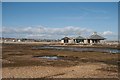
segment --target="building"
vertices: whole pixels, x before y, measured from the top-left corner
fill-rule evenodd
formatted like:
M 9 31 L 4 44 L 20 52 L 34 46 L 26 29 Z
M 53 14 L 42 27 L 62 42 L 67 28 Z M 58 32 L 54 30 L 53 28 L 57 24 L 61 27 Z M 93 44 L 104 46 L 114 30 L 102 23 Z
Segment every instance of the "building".
M 100 41 L 105 39 L 107 39 L 97 34 L 97 32 L 94 32 L 92 35 L 87 38 L 81 37 L 83 36 L 79 36 L 75 38 L 73 38 L 65 37 L 61 39 L 61 43 L 78 43 L 91 44 L 96 44 L 100 43 Z
M 87 38 L 85 42 L 88 43 L 93 44 L 100 43 L 100 41 L 105 39 L 105 38 L 97 34 L 97 32 L 94 32 L 91 36 Z
M 69 43 L 70 38 L 66 37 L 65 37 L 61 39 L 61 43 Z
M 65 37 L 61 39 L 61 43 L 84 43 L 85 38 L 84 38 L 80 36 L 79 36 L 75 38 L 73 38 Z
M 79 36 L 74 39 L 75 43 L 84 43 L 85 38 L 81 36 Z

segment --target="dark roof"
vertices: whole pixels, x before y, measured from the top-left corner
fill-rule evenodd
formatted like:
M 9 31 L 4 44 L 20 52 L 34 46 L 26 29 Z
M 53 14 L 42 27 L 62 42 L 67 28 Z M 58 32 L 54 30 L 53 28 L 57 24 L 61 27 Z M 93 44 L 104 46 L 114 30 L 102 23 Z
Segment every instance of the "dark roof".
M 80 36 L 79 36 L 74 39 L 86 39 L 84 37 Z
M 67 37 L 65 37 L 60 40 L 62 40 L 71 39 Z
M 96 31 L 95 33 L 88 38 L 89 39 L 97 39 L 104 40 L 105 38 L 101 36 L 97 35 Z

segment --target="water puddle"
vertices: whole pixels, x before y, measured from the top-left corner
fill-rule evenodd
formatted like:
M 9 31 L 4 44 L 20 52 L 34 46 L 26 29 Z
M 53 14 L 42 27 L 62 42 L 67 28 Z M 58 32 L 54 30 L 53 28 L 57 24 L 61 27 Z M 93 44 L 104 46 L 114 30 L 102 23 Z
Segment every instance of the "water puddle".
M 57 46 L 41 46 L 39 47 L 33 47 L 33 49 L 52 49 L 59 50 L 63 50 L 76 51 L 83 51 L 81 52 L 85 51 L 88 52 L 86 51 L 95 52 L 101 52 L 114 53 L 120 53 L 120 50 L 116 49 L 108 48 L 88 48 L 82 47 L 84 48 L 75 47 L 71 47 Z
M 54 56 L 34 56 L 34 58 L 39 58 L 52 60 L 57 60 L 62 59 L 62 57 Z

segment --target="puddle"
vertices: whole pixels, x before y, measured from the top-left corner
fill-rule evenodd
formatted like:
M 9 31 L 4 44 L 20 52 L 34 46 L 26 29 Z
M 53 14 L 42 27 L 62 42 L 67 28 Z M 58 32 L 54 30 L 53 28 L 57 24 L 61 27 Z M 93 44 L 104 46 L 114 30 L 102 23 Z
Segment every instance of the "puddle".
M 33 49 L 52 49 L 59 50 L 63 50 L 76 51 L 87 51 L 85 52 L 90 51 L 97 52 L 101 52 L 114 53 L 120 53 L 120 50 L 116 49 L 106 48 L 81 48 L 75 47 L 71 47 L 57 46 L 41 46 L 39 47 L 33 47 Z
M 44 59 L 57 60 L 62 59 L 62 57 L 54 56 L 34 56 L 34 58 L 40 58 Z

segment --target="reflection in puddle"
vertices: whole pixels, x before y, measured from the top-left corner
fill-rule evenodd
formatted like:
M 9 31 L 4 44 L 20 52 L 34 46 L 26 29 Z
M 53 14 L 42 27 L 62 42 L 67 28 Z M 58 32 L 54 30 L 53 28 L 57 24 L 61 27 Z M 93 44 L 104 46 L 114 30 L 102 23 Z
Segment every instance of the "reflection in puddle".
M 48 59 L 53 60 L 57 60 L 61 58 L 57 56 L 33 56 L 36 58 Z

